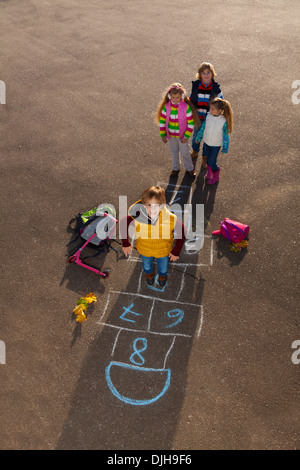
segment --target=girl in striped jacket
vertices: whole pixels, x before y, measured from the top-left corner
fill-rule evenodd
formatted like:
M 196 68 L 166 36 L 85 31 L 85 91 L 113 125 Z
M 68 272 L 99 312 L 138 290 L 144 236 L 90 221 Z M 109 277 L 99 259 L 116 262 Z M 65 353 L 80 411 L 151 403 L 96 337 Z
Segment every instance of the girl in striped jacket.
M 194 128 L 195 122 L 199 122 L 198 115 L 193 106 L 186 95 L 186 92 L 180 83 L 173 83 L 166 91 L 157 109 L 156 118 L 156 122 L 160 127 L 160 133 L 163 143 L 169 142 L 172 158 L 173 169 L 171 173 L 172 176 L 177 176 L 180 170 L 180 163 L 179 152 L 187 173 L 191 176 L 195 176 L 194 166 L 189 149 L 188 140 L 192 133 Z
M 195 125 L 192 145 L 193 150 L 192 155 L 192 160 L 198 156 L 199 148 L 199 144 L 196 143 L 196 136 L 202 124 L 205 120 L 209 110 L 210 102 L 217 97 L 223 99 L 223 95 L 219 83 L 215 81 L 216 73 L 213 65 L 208 62 L 203 62 L 200 66 L 196 75 L 197 80 L 192 82 L 192 88 L 190 96 L 190 100 L 195 107 L 199 116 L 200 123 L 198 129 Z M 204 168 L 207 168 L 206 159 L 204 155 L 203 157 L 202 164 Z

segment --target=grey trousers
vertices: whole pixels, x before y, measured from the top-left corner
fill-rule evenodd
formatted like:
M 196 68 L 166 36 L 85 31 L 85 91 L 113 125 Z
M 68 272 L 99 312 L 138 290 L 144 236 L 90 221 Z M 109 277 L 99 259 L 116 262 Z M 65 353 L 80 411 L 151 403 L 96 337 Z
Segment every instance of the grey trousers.
M 194 169 L 194 167 L 190 153 L 188 140 L 186 143 L 182 143 L 179 138 L 174 137 L 170 137 L 169 141 L 170 151 L 171 149 L 172 158 L 173 170 L 177 171 L 180 170 L 180 161 L 179 152 L 186 170 L 190 171 Z

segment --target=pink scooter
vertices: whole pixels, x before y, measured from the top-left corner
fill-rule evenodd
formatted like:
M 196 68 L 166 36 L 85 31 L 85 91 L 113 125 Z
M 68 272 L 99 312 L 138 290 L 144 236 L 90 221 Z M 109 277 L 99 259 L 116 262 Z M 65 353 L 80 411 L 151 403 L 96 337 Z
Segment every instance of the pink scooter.
M 105 279 L 109 277 L 109 271 L 102 271 L 83 262 L 81 257 L 83 249 L 90 243 L 96 246 L 104 245 L 105 240 L 109 240 L 110 235 L 118 221 L 108 213 L 102 212 L 99 216 L 95 217 L 93 221 L 88 225 L 86 227 L 81 234 L 82 238 L 86 239 L 86 241 L 81 248 L 80 248 L 72 255 L 68 259 L 68 263 L 70 264 L 74 263 L 89 270 L 98 274 Z M 104 238 L 98 236 L 103 234 L 101 232 L 102 229 L 104 234 L 105 227 L 108 233 Z M 105 219 L 108 218 L 109 220 Z

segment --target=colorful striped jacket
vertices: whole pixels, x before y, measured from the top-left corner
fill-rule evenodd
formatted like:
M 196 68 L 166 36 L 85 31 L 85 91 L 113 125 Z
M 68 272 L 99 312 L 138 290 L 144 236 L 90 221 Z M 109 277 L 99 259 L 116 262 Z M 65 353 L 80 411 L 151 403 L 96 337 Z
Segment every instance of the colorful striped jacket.
M 206 85 L 201 82 L 201 80 L 197 80 L 192 82 L 192 89 L 190 99 L 193 104 L 197 110 L 199 117 L 201 121 L 205 120 L 207 113 L 209 110 L 209 104 L 215 97 L 219 97 L 223 99 L 223 95 L 220 86 L 218 82 L 216 82 L 212 79 L 210 84 Z
M 176 137 L 182 139 L 183 137 L 188 138 L 190 137 L 193 131 L 194 127 L 194 121 L 191 108 L 185 101 L 181 101 L 177 106 L 170 101 L 163 107 L 160 117 L 160 134 L 162 138 L 166 136 L 169 140 L 170 137 Z

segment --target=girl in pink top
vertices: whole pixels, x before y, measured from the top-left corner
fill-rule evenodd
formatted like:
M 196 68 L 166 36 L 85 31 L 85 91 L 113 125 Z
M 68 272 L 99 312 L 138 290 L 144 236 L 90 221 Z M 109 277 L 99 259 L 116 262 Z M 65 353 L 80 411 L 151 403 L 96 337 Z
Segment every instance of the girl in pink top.
M 186 95 L 186 92 L 180 83 L 173 83 L 166 91 L 157 109 L 156 118 L 156 122 L 160 127 L 160 133 L 163 143 L 169 142 L 172 157 L 173 169 L 171 175 L 176 177 L 180 170 L 180 163 L 179 152 L 185 168 L 190 176 L 195 176 L 194 166 L 189 149 L 188 140 L 193 131 L 195 122 L 199 121 L 198 115 Z

